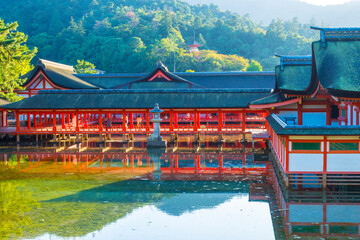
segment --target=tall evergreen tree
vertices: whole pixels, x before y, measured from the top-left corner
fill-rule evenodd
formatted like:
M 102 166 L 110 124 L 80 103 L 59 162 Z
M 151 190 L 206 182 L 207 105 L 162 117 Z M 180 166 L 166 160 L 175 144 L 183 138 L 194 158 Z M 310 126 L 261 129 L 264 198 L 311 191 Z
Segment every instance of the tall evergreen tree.
M 24 79 L 20 77 L 30 71 L 33 67 L 30 63 L 31 59 L 35 56 L 37 49 L 30 50 L 26 45 L 27 37 L 24 33 L 16 31 L 18 26 L 17 22 L 5 24 L 1 18 L 0 21 L 0 97 L 4 98 L 10 101 L 15 101 L 21 98 L 13 91 L 16 89 L 20 89 Z

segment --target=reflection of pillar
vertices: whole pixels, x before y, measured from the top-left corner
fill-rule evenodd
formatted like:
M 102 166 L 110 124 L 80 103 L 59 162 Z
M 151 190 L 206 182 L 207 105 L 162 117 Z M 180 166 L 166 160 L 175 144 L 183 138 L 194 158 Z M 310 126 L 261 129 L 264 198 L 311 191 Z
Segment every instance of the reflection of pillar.
M 219 155 L 218 158 L 219 173 L 223 172 L 222 171 L 223 165 L 223 155 Z
M 134 166 L 134 155 L 131 155 L 130 158 L 130 168 L 132 168 L 133 170 Z

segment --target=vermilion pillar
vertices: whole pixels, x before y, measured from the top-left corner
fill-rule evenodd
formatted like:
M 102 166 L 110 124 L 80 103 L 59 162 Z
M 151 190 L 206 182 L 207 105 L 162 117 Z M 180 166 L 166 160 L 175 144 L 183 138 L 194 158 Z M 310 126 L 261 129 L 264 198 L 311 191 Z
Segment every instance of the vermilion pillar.
M 20 123 L 19 116 L 19 112 L 15 112 L 16 120 L 16 131 L 19 132 L 20 130 Z
M 170 131 L 173 131 L 174 130 L 173 121 L 173 111 L 170 111 L 169 116 L 170 114 Z
M 150 115 L 149 110 L 146 114 L 146 131 L 150 131 Z
M 175 112 L 173 118 L 174 116 L 174 128 L 176 128 L 177 130 L 178 126 L 178 114 L 176 113 Z
M 62 129 L 65 129 L 65 118 L 64 113 L 61 114 L 62 120 Z
M 199 112 L 195 113 L 197 114 L 197 128 L 200 128 L 200 113 Z
M 243 110 L 242 115 L 242 131 L 245 132 L 246 130 L 246 114 L 245 110 Z
M 130 113 L 130 119 L 129 117 L 130 124 L 129 128 L 130 126 L 130 129 L 132 129 L 134 128 L 133 121 L 133 113 Z
M 57 129 L 56 128 L 56 114 L 54 113 L 52 114 L 53 120 L 53 132 L 55 133 Z
M 218 111 L 218 131 L 221 131 L 223 126 L 222 121 L 222 116 L 221 111 Z
M 31 116 L 29 112 L 27 115 L 27 123 L 29 130 L 31 127 Z
M 122 114 L 123 119 L 122 117 L 123 121 L 122 130 L 125 131 L 126 131 L 126 115 L 124 111 Z
M 102 113 L 99 113 L 99 131 L 102 131 L 103 130 L 102 121 Z
M 194 118 L 194 122 L 193 129 L 195 131 L 197 131 L 198 127 L 197 120 L 197 114 L 195 111 L 193 114 Z
M 78 113 L 75 115 L 76 119 L 76 131 L 79 131 L 79 114 Z

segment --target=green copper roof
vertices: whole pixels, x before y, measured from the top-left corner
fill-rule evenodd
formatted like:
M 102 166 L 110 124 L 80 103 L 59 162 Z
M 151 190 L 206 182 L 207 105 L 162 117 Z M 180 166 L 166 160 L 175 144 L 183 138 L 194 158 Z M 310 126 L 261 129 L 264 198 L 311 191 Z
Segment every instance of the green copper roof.
M 139 108 L 148 109 L 152 109 L 155 103 L 159 104 L 161 108 L 240 108 L 247 107 L 250 101 L 261 98 L 271 93 L 271 89 L 229 89 L 225 90 L 213 89 L 191 89 L 169 89 L 167 90 L 66 90 L 40 91 L 38 95 L 4 106 L 7 109 L 134 109 Z
M 293 94 L 302 94 L 306 95 L 309 94 L 307 91 L 311 82 L 311 78 L 312 66 L 310 65 L 305 65 L 301 66 L 295 65 L 286 65 L 282 67 L 279 65 L 275 67 L 276 83 L 276 90 L 281 90 L 286 93 Z
M 269 115 L 271 116 L 266 117 L 267 121 L 270 125 L 277 135 L 360 135 L 360 126 L 314 126 L 316 127 L 308 126 L 298 126 L 288 125 L 281 120 L 281 119 L 274 114 Z
M 184 73 L 180 72 L 174 74 L 193 83 L 201 86 L 205 88 L 218 88 L 227 89 L 236 88 L 240 89 L 245 88 L 257 88 L 260 86 L 264 88 L 275 88 L 275 72 L 206 72 Z M 104 89 L 112 89 L 116 86 L 122 85 L 126 87 L 126 83 L 130 83 L 139 79 L 147 75 L 143 73 L 108 73 L 106 74 L 76 74 L 77 77 L 89 83 L 100 87 Z
M 360 59 L 360 41 L 347 41 L 326 41 L 325 46 L 319 41 L 313 42 L 312 46 L 316 65 L 317 75 L 321 84 L 328 92 L 330 94 L 337 97 L 360 98 L 360 69 L 359 65 Z

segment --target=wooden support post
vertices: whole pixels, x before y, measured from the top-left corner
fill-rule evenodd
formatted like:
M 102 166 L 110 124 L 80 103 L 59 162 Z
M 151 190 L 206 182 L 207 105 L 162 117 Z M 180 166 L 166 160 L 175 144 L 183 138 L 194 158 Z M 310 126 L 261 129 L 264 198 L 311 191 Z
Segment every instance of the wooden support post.
M 27 115 L 27 121 L 28 129 L 32 128 L 31 127 L 31 116 L 29 112 Z
M 55 134 L 57 130 L 56 125 L 56 114 L 54 113 L 52 114 L 53 118 L 53 131 Z
M 221 131 L 223 126 L 222 119 L 222 114 L 220 110 L 218 112 L 218 131 Z
M 193 122 L 194 122 L 193 127 L 194 132 L 196 132 L 198 128 L 197 125 L 197 115 L 196 110 L 193 114 L 194 117 L 192 118 L 194 119 Z
M 146 114 L 146 131 L 150 131 L 150 114 L 149 109 Z
M 130 124 L 129 128 L 132 129 L 134 128 L 133 121 L 133 114 L 131 111 L 129 119 L 130 123 Z
M 79 113 L 77 112 L 75 116 L 76 118 L 76 130 L 78 133 L 79 129 Z
M 20 135 L 18 133 L 16 136 L 16 142 L 19 143 L 20 143 Z
M 19 112 L 17 111 L 15 112 L 16 120 L 16 131 L 17 133 L 20 132 L 20 127 Z
M 62 129 L 65 129 L 65 120 L 64 113 L 61 114 L 62 122 Z
M 37 128 L 37 114 L 33 114 L 34 128 Z
M 174 123 L 174 128 L 177 129 L 178 129 L 178 114 L 177 113 L 173 113 Z
M 103 131 L 102 120 L 102 114 L 100 111 L 99 116 L 99 131 L 102 132 Z
M 88 126 L 88 115 L 86 112 L 84 115 L 84 127 L 87 128 Z
M 200 126 L 200 113 L 199 112 L 195 113 L 197 114 L 197 127 L 199 130 Z
M 41 128 L 42 124 L 42 115 L 44 114 L 40 113 L 39 116 L 39 125 Z
M 244 109 L 242 112 L 242 131 L 245 132 L 246 130 L 246 113 Z
M 123 112 L 122 115 L 123 118 L 121 119 L 123 120 L 122 131 L 126 131 L 127 125 L 126 120 L 126 116 L 127 116 L 125 112 Z
M 170 131 L 174 131 L 173 120 L 174 122 L 173 117 L 174 113 L 173 112 L 171 109 L 169 115 L 170 113 Z

